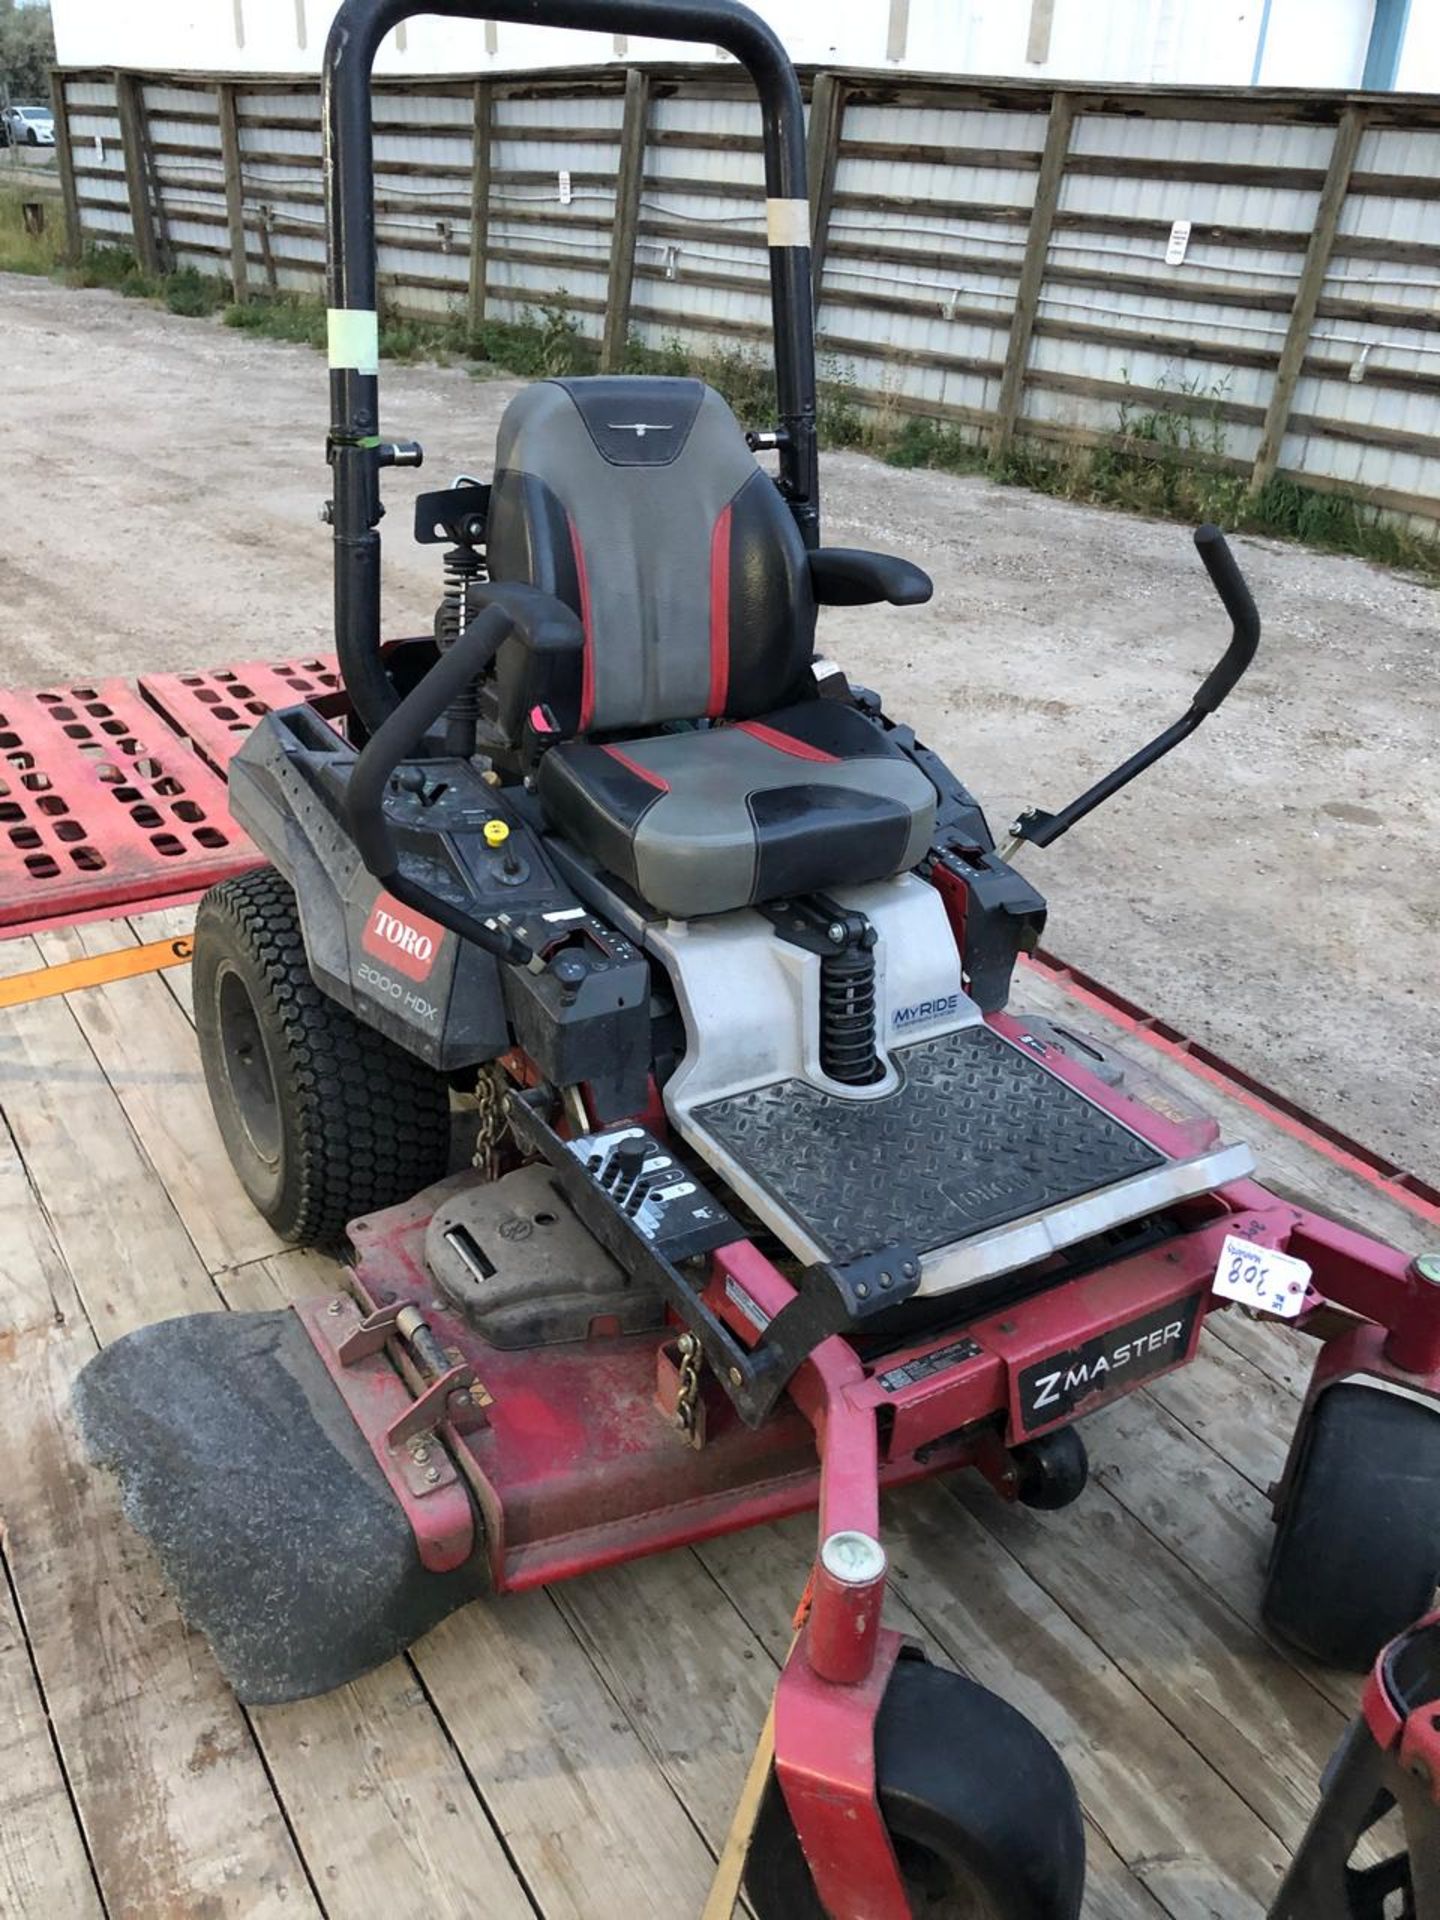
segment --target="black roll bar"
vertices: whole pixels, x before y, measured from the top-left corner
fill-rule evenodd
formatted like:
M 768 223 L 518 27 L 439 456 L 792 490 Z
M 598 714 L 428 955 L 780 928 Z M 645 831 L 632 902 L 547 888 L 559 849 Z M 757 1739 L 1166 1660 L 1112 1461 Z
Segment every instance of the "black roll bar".
M 401 22 L 419 13 L 675 38 L 722 46 L 750 71 L 761 105 L 779 423 L 780 484 L 808 547 L 818 546 L 818 480 L 815 432 L 815 371 L 803 104 L 795 70 L 772 28 L 737 0 L 343 0 L 325 46 L 322 81 L 330 355 L 330 458 L 333 470 L 334 607 L 337 648 L 343 681 L 360 722 L 373 733 L 398 703 L 380 652 L 379 468 L 396 457 L 379 443 L 376 335 L 377 281 L 370 88 L 374 57 L 383 38 Z

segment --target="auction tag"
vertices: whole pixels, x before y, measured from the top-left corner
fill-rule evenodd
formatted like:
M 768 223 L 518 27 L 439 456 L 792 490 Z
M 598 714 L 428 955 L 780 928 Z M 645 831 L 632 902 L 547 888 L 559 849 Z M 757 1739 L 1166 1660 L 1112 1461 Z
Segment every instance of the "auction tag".
M 1303 1260 L 1251 1242 L 1235 1235 L 1226 1235 L 1215 1278 L 1213 1291 L 1253 1309 L 1288 1318 L 1297 1316 L 1304 1308 L 1311 1276 L 1311 1266 Z

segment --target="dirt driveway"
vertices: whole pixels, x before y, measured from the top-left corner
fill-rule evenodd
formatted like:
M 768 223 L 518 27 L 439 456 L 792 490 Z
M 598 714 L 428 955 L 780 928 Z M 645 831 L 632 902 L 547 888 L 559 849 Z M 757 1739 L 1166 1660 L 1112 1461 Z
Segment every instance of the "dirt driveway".
M 1368 564 L 1245 539 L 1238 548 L 1266 622 L 1260 660 L 1222 714 L 1156 772 L 1025 868 L 1051 899 L 1050 945 L 1338 1125 L 1432 1178 L 1440 1171 L 1440 596 Z M 0 405 L 6 473 L 0 552 L 0 683 L 43 686 L 81 675 L 209 665 L 329 646 L 329 542 L 315 515 L 324 493 L 325 366 L 317 355 L 91 293 L 0 275 Z M 825 616 L 822 644 L 942 751 L 988 804 L 997 831 L 1027 799 L 1056 806 L 1176 715 L 1225 642 L 1225 624 L 1183 530 L 962 478 L 892 470 L 855 454 L 825 459 L 827 539 L 909 554 L 935 575 L 936 599 L 924 610 L 850 610 Z M 511 382 L 479 383 L 458 370 L 398 368 L 382 379 L 385 430 L 424 442 L 430 487 L 466 470 L 485 473 Z M 408 537 L 414 475 L 387 475 L 387 629 L 425 629 L 438 593 L 438 558 Z

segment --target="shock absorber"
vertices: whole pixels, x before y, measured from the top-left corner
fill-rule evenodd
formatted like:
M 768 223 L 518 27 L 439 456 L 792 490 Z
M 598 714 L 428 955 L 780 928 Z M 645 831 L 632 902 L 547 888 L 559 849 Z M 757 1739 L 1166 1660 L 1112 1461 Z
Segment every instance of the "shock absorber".
M 860 915 L 847 915 L 829 928 L 832 938 L 837 927 L 843 930 L 843 942 L 822 955 L 820 971 L 820 1064 L 825 1075 L 846 1085 L 866 1085 L 882 1077 L 884 1069 L 876 1050 L 875 1017 L 875 929 Z
M 459 544 L 448 549 L 443 556 L 445 587 L 436 622 L 436 640 L 442 654 L 454 645 L 470 620 L 469 590 L 472 584 L 489 578 L 485 562 L 473 546 Z M 472 683 L 450 704 L 445 716 L 445 746 L 447 752 L 467 759 L 475 753 L 479 707 L 478 690 Z

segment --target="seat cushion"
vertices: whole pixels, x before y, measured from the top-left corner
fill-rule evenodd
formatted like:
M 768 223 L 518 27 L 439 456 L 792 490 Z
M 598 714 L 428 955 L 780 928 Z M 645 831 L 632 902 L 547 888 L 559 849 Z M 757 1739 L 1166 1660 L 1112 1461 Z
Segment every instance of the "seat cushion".
M 667 733 L 618 743 L 572 742 L 553 748 L 541 762 L 538 791 L 550 822 L 660 912 L 680 919 L 710 914 L 842 884 L 872 881 L 903 871 L 923 858 L 932 837 L 937 794 L 928 779 L 876 724 L 846 703 L 816 699 L 740 724 Z

